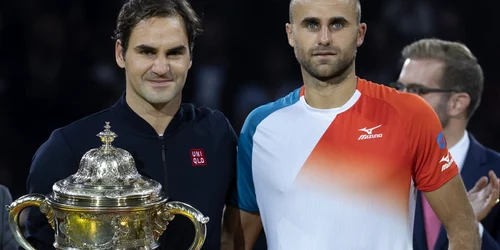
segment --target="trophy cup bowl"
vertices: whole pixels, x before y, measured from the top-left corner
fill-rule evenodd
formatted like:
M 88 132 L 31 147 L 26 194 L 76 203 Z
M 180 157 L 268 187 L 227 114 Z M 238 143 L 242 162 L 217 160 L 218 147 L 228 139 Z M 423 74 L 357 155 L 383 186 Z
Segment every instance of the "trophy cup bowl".
M 27 241 L 20 230 L 18 222 L 21 211 L 25 208 L 33 206 L 38 207 L 48 220 L 55 233 L 54 248 L 59 249 L 75 250 L 80 249 L 111 249 L 115 250 L 142 249 L 154 249 L 159 247 L 158 240 L 166 229 L 169 222 L 173 220 L 175 215 L 184 216 L 191 220 L 195 228 L 195 236 L 189 250 L 200 250 L 206 238 L 206 224 L 210 220 L 198 210 L 186 203 L 175 201 L 167 202 L 167 198 L 163 197 L 162 186 L 158 182 L 140 175 L 136 169 L 134 160 L 128 151 L 110 145 L 117 135 L 110 130 L 109 122 L 106 122 L 105 130 L 98 134 L 103 144 L 98 148 L 90 149 L 81 159 L 78 171 L 74 174 L 64 179 L 57 181 L 53 186 L 53 192 L 47 196 L 39 194 L 30 194 L 22 196 L 6 207 L 9 212 L 9 226 L 16 240 L 25 250 L 36 250 Z

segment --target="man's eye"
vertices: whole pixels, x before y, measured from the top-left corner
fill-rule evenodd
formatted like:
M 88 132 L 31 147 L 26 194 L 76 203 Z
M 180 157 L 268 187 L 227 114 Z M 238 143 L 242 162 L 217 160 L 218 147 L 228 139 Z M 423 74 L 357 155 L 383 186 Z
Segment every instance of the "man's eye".
M 309 23 L 307 26 L 308 29 L 315 29 L 319 26 L 317 24 L 313 23 Z
M 424 89 L 416 87 L 410 87 L 406 89 L 408 90 L 407 91 L 411 93 L 418 94 L 422 94 L 424 91 L 425 93 Z
M 179 55 L 182 55 L 184 53 L 181 51 L 174 51 L 170 53 L 168 54 L 170 55 L 175 56 Z
M 334 29 L 341 29 L 343 26 L 343 24 L 339 23 L 335 23 L 332 25 Z
M 149 56 L 156 54 L 155 53 L 151 51 L 141 51 L 140 53 L 144 55 Z

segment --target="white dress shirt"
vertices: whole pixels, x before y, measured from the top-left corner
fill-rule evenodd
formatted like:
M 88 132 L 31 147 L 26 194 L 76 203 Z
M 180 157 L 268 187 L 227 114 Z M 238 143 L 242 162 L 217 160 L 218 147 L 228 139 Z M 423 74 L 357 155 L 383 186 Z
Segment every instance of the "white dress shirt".
M 462 170 L 469 147 L 470 143 L 470 140 L 467 131 L 465 131 L 463 136 L 462 137 L 455 145 L 448 149 L 452 157 L 456 163 L 460 171 Z
M 462 169 L 467 155 L 470 144 L 470 139 L 467 131 L 464 131 L 464 135 L 462 137 L 455 145 L 448 149 L 452 157 L 458 166 L 460 173 Z M 479 230 L 481 237 L 482 237 L 484 229 L 481 223 L 479 223 Z

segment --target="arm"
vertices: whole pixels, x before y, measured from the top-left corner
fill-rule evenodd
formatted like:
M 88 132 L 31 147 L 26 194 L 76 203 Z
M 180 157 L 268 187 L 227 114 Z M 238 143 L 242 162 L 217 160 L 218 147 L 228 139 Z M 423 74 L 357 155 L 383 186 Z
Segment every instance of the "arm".
M 50 137 L 37 151 L 34 156 L 27 181 L 27 188 L 29 193 L 37 193 L 46 195 L 52 192 L 52 187 L 55 182 L 68 176 L 76 172 L 76 167 L 72 152 L 62 134 L 58 129 L 52 133 Z M 34 248 L 39 250 L 50 249 L 54 249 L 53 245 L 54 241 L 54 231 L 48 223 L 48 221 L 44 214 L 42 214 L 38 208 L 28 208 L 28 214 L 25 225 L 26 227 L 26 238 Z
M 452 179 L 436 190 L 424 193 L 429 203 L 447 231 L 449 240 L 449 249 L 481 249 L 481 242 L 479 232 L 478 223 L 476 219 L 471 205 L 469 201 L 460 175 L 455 175 Z
M 436 114 L 430 106 L 421 98 L 415 95 L 407 97 L 413 101 L 415 107 L 413 117 L 408 125 L 410 129 L 410 142 L 411 154 L 413 158 L 413 178 L 418 189 L 425 193 L 426 198 L 448 233 L 449 245 L 449 249 L 454 250 L 479 250 L 481 246 L 479 233 L 478 224 L 462 180 L 459 174 L 458 168 L 447 148 L 446 140 L 439 120 Z
M 222 243 L 221 250 L 251 250 L 253 247 L 262 229 L 262 224 L 260 216 L 258 213 L 251 213 L 243 211 L 230 205 L 228 205 L 225 210 L 223 220 Z
M 222 235 L 222 241 L 221 250 L 252 250 L 256 240 L 262 229 L 262 224 L 256 197 L 253 179 L 252 168 L 252 155 L 253 141 L 252 137 L 256 128 L 252 124 L 252 114 L 250 114 L 243 126 L 238 143 L 236 155 L 236 184 L 224 212 Z
M 489 226 L 498 224 L 497 219 L 498 209 L 495 209 L 499 195 L 500 185 L 500 181 L 493 170 L 490 170 L 488 174 L 489 178 L 485 176 L 479 178 L 475 185 L 468 193 L 468 197 L 471 203 L 476 216 L 477 220 L 484 223 L 492 230 L 494 226 Z M 500 244 L 499 246 L 500 238 L 496 243 L 494 235 L 490 235 L 489 232 L 484 230 L 482 223 L 478 223 L 480 234 L 482 238 L 482 245 L 483 249 L 500 249 Z M 495 234 L 496 230 L 491 232 Z
M 476 184 L 468 193 L 469 199 L 471 202 L 477 218 L 482 223 L 479 223 L 479 229 L 482 239 L 482 249 L 500 250 L 500 228 L 496 225 L 500 225 L 500 215 L 498 205 L 495 199 L 498 199 L 500 187 L 500 180 L 496 175 L 494 171 L 490 170 L 488 174 L 489 175 L 489 179 L 485 176 L 481 177 Z M 487 227 L 488 231 L 483 227 L 483 223 Z

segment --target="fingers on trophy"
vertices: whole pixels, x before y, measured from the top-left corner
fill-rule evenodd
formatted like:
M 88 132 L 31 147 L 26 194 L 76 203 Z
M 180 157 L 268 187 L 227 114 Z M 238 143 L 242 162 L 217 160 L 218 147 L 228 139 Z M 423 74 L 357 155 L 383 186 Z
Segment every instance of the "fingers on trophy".
M 6 207 L 9 211 L 9 226 L 16 240 L 24 249 L 34 250 L 21 233 L 18 222 L 21 211 L 28 207 L 39 207 L 40 211 L 47 217 L 49 223 L 55 231 L 55 241 L 53 245 L 57 249 L 154 249 L 159 247 L 159 239 L 166 229 L 169 222 L 177 215 L 185 216 L 193 223 L 196 233 L 192 244 L 188 250 L 198 250 L 203 246 L 206 235 L 206 225 L 210 219 L 188 204 L 176 201 L 167 202 L 168 197 L 164 197 L 161 184 L 138 173 L 134 160 L 130 153 L 125 150 L 115 147 L 111 144 L 117 136 L 110 128 L 109 122 L 106 121 L 105 130 L 96 135 L 101 138 L 102 146 L 87 151 L 81 159 L 78 171 L 74 174 L 53 184 L 53 192 L 47 196 L 39 194 L 29 194 L 21 197 Z

